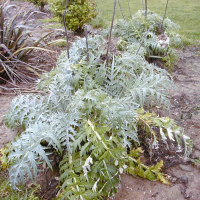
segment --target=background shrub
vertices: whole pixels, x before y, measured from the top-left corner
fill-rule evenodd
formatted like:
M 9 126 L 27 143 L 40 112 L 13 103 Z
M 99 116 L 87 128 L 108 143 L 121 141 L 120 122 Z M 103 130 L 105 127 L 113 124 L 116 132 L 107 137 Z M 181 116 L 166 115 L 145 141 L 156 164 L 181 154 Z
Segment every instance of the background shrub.
M 47 5 L 47 0 L 26 0 L 29 2 L 34 4 L 38 6 L 40 6 L 40 10 L 43 11 L 44 11 L 44 6 Z
M 67 28 L 73 31 L 80 32 L 82 32 L 84 24 L 91 21 L 97 14 L 96 10 L 95 9 L 95 4 L 90 0 L 70 0 L 67 7 L 67 12 L 65 18 Z M 63 14 L 65 9 L 65 5 L 66 1 L 64 0 L 49 0 L 50 8 L 54 15 L 59 17 L 60 22 L 64 23 L 63 22 Z

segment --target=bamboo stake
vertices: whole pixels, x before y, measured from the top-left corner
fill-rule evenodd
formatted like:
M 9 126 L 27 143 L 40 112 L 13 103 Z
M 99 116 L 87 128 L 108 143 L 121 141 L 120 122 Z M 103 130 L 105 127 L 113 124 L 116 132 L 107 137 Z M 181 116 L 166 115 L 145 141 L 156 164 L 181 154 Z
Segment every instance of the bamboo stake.
M 147 30 L 147 31 L 145 35 L 144 35 L 139 47 L 135 55 L 137 55 L 139 53 L 140 47 L 141 49 L 143 42 L 144 44 L 144 41 L 148 34 L 150 30 L 154 27 L 155 23 Z
M 125 20 L 125 19 L 121 5 L 119 0 L 118 0 L 118 4 L 119 4 L 120 11 L 124 20 Z
M 68 32 L 66 24 L 65 15 L 66 17 L 67 8 L 69 1 L 70 0 L 66 0 L 64 13 L 63 14 L 63 22 L 65 30 L 65 34 L 67 43 L 67 55 L 69 59 L 69 45 Z
M 131 13 L 129 0 L 127 0 L 128 3 L 129 13 L 132 20 L 132 14 Z
M 163 24 L 166 16 L 166 13 L 168 5 L 169 0 L 167 0 L 166 7 L 165 6 L 165 11 L 162 22 L 161 26 L 162 32 L 163 33 L 164 32 L 163 28 Z
M 3 30 L 4 22 L 4 18 L 3 5 L 1 7 L 1 14 L 0 12 L 1 16 L 1 22 L 0 27 L 1 25 L 1 31 L 0 29 L 1 33 L 1 44 L 5 43 L 4 42 L 4 37 Z
M 144 1 L 142 0 L 142 4 L 143 10 L 145 10 Z
M 117 0 L 115 0 L 114 5 L 113 15 L 111 25 L 109 37 L 108 48 L 107 46 L 106 60 L 106 65 L 108 65 L 108 54 L 111 41 L 112 33 L 112 32 L 114 21 L 116 8 L 116 4 Z
M 147 0 L 145 0 L 145 17 L 147 17 Z
M 85 33 L 86 43 L 87 57 L 87 61 L 89 61 L 89 54 L 88 41 L 88 36 L 87 25 L 85 25 Z

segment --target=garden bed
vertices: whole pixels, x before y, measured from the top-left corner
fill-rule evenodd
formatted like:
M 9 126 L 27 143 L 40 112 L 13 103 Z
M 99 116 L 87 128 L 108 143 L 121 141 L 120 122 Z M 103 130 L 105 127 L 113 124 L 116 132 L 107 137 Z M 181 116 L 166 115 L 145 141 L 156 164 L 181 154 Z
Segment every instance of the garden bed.
M 176 152 L 173 151 L 168 154 L 157 154 L 165 161 L 164 172 L 170 175 L 169 179 L 172 185 L 168 186 L 164 185 L 158 182 L 153 182 L 137 177 L 131 177 L 130 175 L 124 174 L 118 192 L 113 199 L 118 200 L 124 200 L 141 199 L 178 199 L 176 200 L 188 199 L 195 200 L 200 198 L 200 194 L 199 190 L 200 184 L 200 176 L 198 163 L 191 162 L 191 160 L 178 157 L 176 157 Z M 178 51 L 179 60 L 172 74 L 176 86 L 177 86 L 176 90 L 171 91 L 171 100 L 172 106 L 170 110 L 164 113 L 158 107 L 156 112 L 161 114 L 163 116 L 169 116 L 179 123 L 179 125 L 184 127 L 188 136 L 190 136 L 194 143 L 194 151 L 191 156 L 192 159 L 197 159 L 200 152 L 200 135 L 198 134 L 200 126 L 199 127 L 200 94 L 198 86 L 200 78 L 200 47 L 193 47 Z M 1 89 L 0 102 L 1 107 L 0 110 L 0 149 L 16 135 L 16 134 L 6 128 L 3 123 L 3 117 L 9 109 L 9 104 L 15 95 Z M 57 174 L 53 174 L 47 170 L 46 172 L 44 169 L 44 173 L 40 173 L 40 178 L 38 179 L 38 183 L 42 183 L 42 189 L 39 193 L 40 199 L 53 199 L 57 191 L 56 187 L 58 183 Z M 26 88 L 23 92 L 30 89 L 27 85 Z M 57 47 L 56 51 L 61 51 Z M 0 176 L 4 176 L 2 172 Z M 50 68 L 55 66 L 50 66 Z

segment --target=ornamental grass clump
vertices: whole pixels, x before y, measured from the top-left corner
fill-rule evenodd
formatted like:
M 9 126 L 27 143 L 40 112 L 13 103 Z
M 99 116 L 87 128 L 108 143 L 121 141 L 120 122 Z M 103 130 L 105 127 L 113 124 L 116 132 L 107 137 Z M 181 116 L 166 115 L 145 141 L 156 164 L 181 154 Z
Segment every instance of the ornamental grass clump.
M 32 65 L 27 62 L 30 57 L 31 57 L 34 50 L 46 50 L 38 47 L 42 42 L 49 34 L 49 33 L 44 36 L 39 38 L 31 36 L 38 25 L 38 23 L 34 24 L 29 19 L 32 13 L 28 15 L 22 12 L 24 8 L 20 9 L 14 5 L 7 6 L 1 5 L 0 9 L 1 27 L 1 33 L 0 37 L 1 42 L 0 47 L 0 79 L 4 80 L 7 79 L 11 80 L 13 83 L 20 82 L 29 82 L 34 80 L 33 74 L 37 74 L 42 70 L 38 67 Z M 16 13 L 14 13 L 8 17 L 7 14 L 9 9 L 16 8 Z

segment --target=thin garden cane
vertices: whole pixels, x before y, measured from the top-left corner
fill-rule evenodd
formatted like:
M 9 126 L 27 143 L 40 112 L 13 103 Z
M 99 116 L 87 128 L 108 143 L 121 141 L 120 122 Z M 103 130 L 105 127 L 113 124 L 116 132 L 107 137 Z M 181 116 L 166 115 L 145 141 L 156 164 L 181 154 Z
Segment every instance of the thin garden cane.
M 106 60 L 106 65 L 108 65 L 108 54 L 111 41 L 112 33 L 113 26 L 114 22 L 115 15 L 116 7 L 117 0 L 115 0 L 114 5 L 113 15 L 111 25 L 109 37 L 108 48 L 107 46 Z
M 142 0 L 142 4 L 143 10 L 145 9 L 144 6 L 144 0 Z
M 166 13 L 168 5 L 169 0 L 167 0 L 166 7 L 165 6 L 165 11 L 162 22 L 161 26 L 162 34 L 163 32 L 163 25 L 166 15 Z
M 145 16 L 147 19 L 147 0 L 145 0 Z
M 125 19 L 121 5 L 119 0 L 118 0 L 118 4 L 119 4 L 120 11 L 124 20 L 125 20 Z
M 139 47 L 135 55 L 137 55 L 139 53 L 140 47 L 141 49 L 143 42 L 144 44 L 144 41 L 147 36 L 149 32 L 154 26 L 156 23 L 154 23 L 147 31 L 145 35 L 144 35 Z
M 88 41 L 88 36 L 87 25 L 85 25 L 85 34 L 86 42 L 87 56 L 87 61 L 89 61 L 89 54 Z
M 67 43 L 67 51 L 68 59 L 70 57 L 69 54 L 69 44 L 68 33 L 66 24 L 65 15 L 66 17 L 67 8 L 69 1 L 70 0 L 66 0 L 64 13 L 63 14 L 63 22 L 65 30 L 65 34 Z
M 129 13 L 132 20 L 132 14 L 131 13 L 129 0 L 127 0 L 128 3 Z
M 0 29 L 1 33 L 1 42 L 3 45 L 4 41 L 4 37 L 3 30 L 4 16 L 3 9 L 3 4 L 1 7 L 1 31 Z

